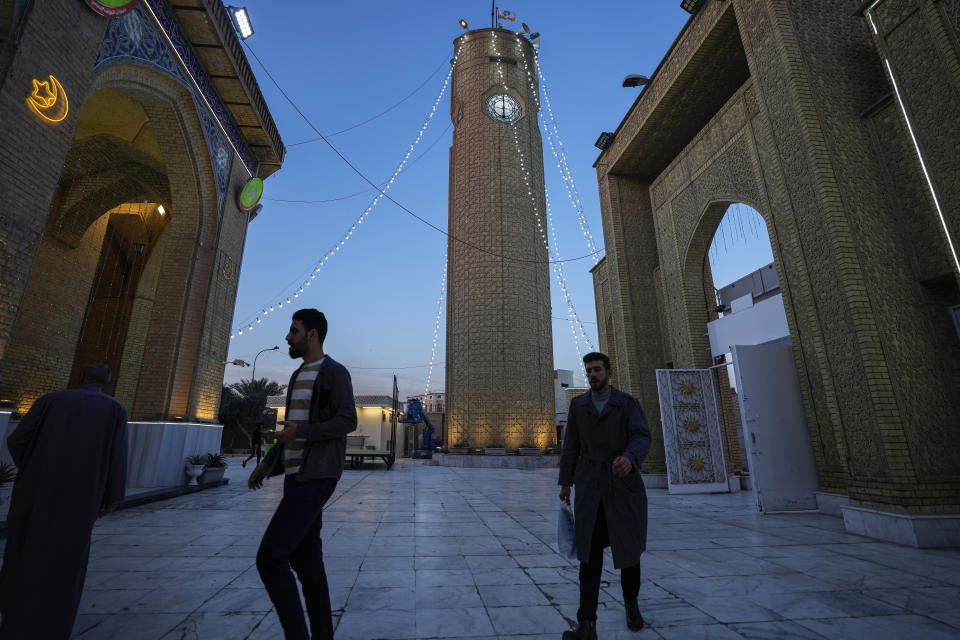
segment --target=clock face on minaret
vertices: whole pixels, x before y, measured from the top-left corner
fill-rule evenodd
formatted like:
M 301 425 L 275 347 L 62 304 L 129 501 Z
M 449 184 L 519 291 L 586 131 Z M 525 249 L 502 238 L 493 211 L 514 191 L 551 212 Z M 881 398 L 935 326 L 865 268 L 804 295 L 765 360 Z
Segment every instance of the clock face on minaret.
M 502 93 L 498 93 L 488 97 L 484 102 L 484 110 L 489 117 L 496 121 L 510 123 L 517 121 L 522 115 L 522 108 L 519 102 L 510 95 Z

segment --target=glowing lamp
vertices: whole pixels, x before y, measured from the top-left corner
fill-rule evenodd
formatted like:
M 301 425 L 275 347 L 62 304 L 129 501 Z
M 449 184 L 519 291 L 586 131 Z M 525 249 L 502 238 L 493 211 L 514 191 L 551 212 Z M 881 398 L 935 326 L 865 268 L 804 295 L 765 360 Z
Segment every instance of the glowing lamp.
M 468 24 L 464 19 L 460 19 L 459 21 L 459 25 L 464 29 L 466 29 L 468 28 Z
M 158 205 L 157 209 L 156 209 L 158 213 L 162 216 L 165 215 L 166 212 L 164 207 L 162 206 L 164 205 Z
M 228 9 L 231 19 L 240 38 L 244 40 L 253 35 L 254 31 L 252 27 L 246 7 L 239 7 L 229 6 Z

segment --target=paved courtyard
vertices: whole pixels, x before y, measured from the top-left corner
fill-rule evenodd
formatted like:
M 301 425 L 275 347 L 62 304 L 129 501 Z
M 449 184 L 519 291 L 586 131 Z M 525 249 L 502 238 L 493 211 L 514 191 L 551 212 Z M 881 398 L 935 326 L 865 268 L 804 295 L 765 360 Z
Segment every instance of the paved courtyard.
M 389 473 L 382 468 L 346 472 L 324 515 L 323 538 L 338 640 L 374 640 L 380 638 L 498 638 L 557 639 L 575 618 L 578 597 L 576 567 L 556 553 L 556 470 L 530 471 L 443 468 L 402 460 Z M 617 574 L 606 572 L 598 625 L 601 639 L 868 638 L 925 639 L 960 638 L 960 550 L 916 550 L 845 534 L 839 519 L 814 514 L 763 516 L 752 513 L 749 493 L 706 496 L 672 496 L 655 489 L 650 494 L 649 550 L 644 556 L 640 607 L 649 626 L 640 633 L 626 631 Z M 86 639 L 278 639 L 283 634 L 254 567 L 256 547 L 281 493 L 281 482 L 274 478 L 259 492 L 248 492 L 238 458 L 231 460 L 228 486 L 117 512 L 100 520 L 95 529 L 88 576 L 74 637 Z

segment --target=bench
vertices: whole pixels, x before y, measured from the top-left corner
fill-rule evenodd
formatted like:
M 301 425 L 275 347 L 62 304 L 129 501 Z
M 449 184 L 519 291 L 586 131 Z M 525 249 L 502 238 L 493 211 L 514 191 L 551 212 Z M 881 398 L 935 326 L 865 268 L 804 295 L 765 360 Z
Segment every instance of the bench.
M 392 451 L 378 450 L 369 450 L 348 448 L 346 451 L 346 458 L 350 469 L 357 469 L 361 468 L 364 457 L 380 458 L 385 462 L 388 470 L 390 469 L 395 461 L 395 456 Z

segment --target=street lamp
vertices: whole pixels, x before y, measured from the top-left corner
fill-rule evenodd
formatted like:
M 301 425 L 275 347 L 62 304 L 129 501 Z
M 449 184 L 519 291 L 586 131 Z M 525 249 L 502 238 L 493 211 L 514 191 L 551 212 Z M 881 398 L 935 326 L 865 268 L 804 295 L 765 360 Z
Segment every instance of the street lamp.
M 275 346 L 273 347 L 264 349 L 258 352 L 254 359 L 252 371 L 251 381 L 255 381 L 255 373 L 256 361 L 260 354 L 269 351 L 274 351 L 279 350 L 279 346 Z
M 649 84 L 650 80 L 649 78 L 643 75 L 635 74 L 624 76 L 622 83 L 623 88 L 642 86 Z

